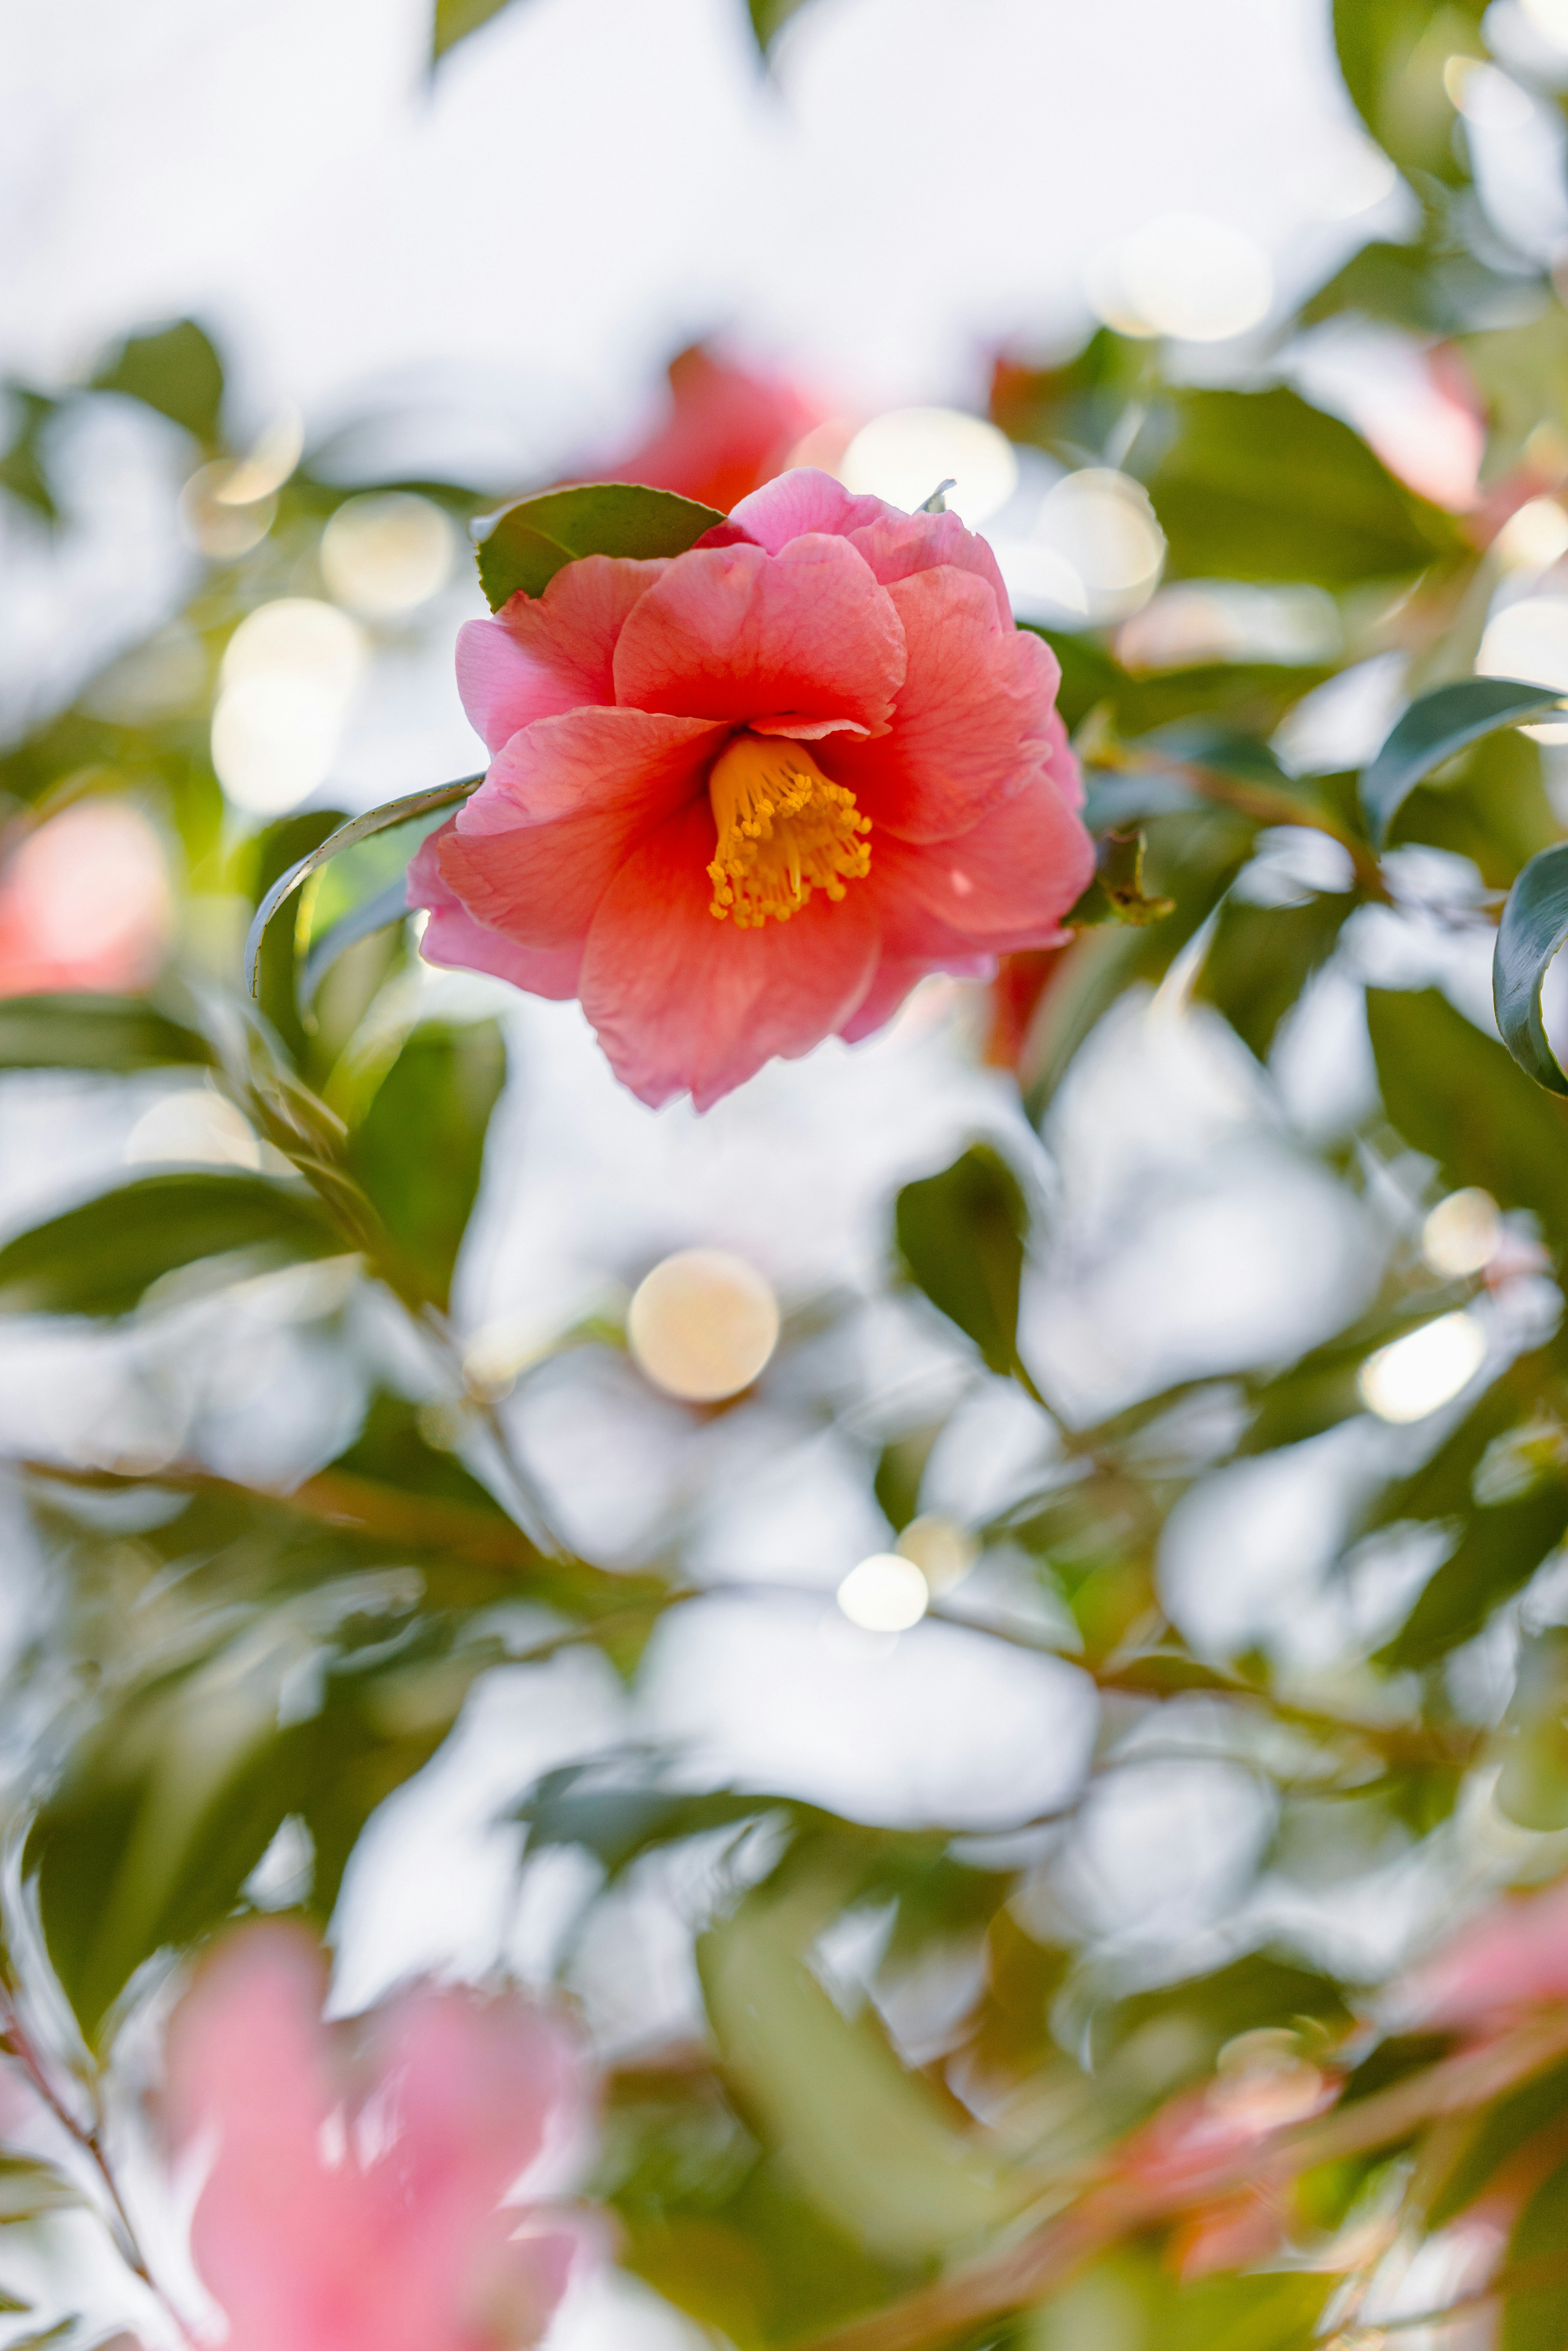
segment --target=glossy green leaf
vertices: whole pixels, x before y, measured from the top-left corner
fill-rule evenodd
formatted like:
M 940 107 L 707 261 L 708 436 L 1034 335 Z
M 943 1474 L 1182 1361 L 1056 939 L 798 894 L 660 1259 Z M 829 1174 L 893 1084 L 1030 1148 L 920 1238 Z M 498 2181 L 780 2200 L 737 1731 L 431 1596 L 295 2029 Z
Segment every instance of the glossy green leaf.
M 151 1285 L 163 1276 L 205 1258 L 244 1254 L 259 1267 L 342 1253 L 348 1243 L 312 1196 L 266 1177 L 238 1170 L 157 1174 L 120 1186 L 13 1238 L 0 1249 L 0 1312 L 113 1317 L 132 1311 Z
M 1542 1016 L 1542 989 L 1552 960 L 1568 939 L 1568 843 L 1542 850 L 1527 863 L 1505 903 L 1494 953 L 1493 996 L 1500 1033 L 1515 1061 L 1537 1084 L 1558 1095 L 1568 1095 L 1568 1080 L 1552 1050 Z
M 349 1165 L 374 1205 L 398 1252 L 414 1274 L 424 1298 L 445 1308 L 457 1256 L 479 1187 L 487 1128 L 506 1077 L 506 1050 L 495 1021 L 457 1026 L 431 1022 L 415 1027 L 383 1079 L 350 1144 Z
M 435 63 L 460 42 L 489 22 L 508 5 L 508 0 L 435 0 L 432 30 L 432 64 Z
M 1568 1117 L 1524 1077 L 1500 1045 L 1483 1034 L 1436 990 L 1406 991 L 1368 991 L 1368 1022 L 1385 1106 L 1395 1126 L 1416 1148 L 1437 1161 L 1450 1186 L 1481 1186 L 1505 1207 L 1528 1208 L 1538 1217 L 1549 1245 L 1559 1251 L 1568 1247 Z
M 224 371 L 214 345 L 200 326 L 189 319 L 129 337 L 93 379 L 93 389 L 124 393 L 143 402 L 183 427 L 204 445 L 214 446 L 220 439 L 220 417 L 224 389 Z
M 987 1144 L 975 1144 L 942 1174 L 904 1186 L 896 1197 L 894 1226 L 897 1246 L 913 1279 L 932 1302 L 975 1343 L 991 1371 L 1010 1374 L 1017 1365 L 1017 1323 L 1028 1215 L 1019 1181 L 1000 1155 Z
M 1218 1008 L 1260 1061 L 1266 1061 L 1278 1029 L 1313 977 L 1333 955 L 1344 924 L 1357 902 L 1354 892 L 1319 894 L 1301 905 L 1274 907 L 1249 904 L 1232 898 L 1222 905 L 1195 993 Z
M 1360 794 L 1369 832 L 1377 847 L 1385 845 L 1396 815 L 1414 787 L 1461 750 L 1489 734 L 1560 705 L 1563 697 L 1552 689 L 1506 679 L 1473 677 L 1437 689 L 1416 701 L 1402 716 L 1361 778 Z
M 1452 519 L 1405 491 L 1351 428 L 1282 387 L 1259 392 L 1196 389 L 1173 397 L 1172 437 L 1146 480 L 1175 572 L 1192 577 L 1320 584 L 1333 589 L 1415 572 L 1463 546 Z
M 167 1017 L 141 998 L 68 993 L 19 996 L 0 999 L 0 1070 L 57 1068 L 127 1072 L 163 1066 L 211 1065 L 217 1058 L 210 1042 L 197 1031 Z
M 667 492 L 633 484 L 602 483 L 549 491 L 515 503 L 474 526 L 481 582 L 492 610 L 498 610 L 518 590 L 538 597 L 557 572 L 571 560 L 591 554 L 643 559 L 672 557 L 688 550 L 697 539 L 726 518 L 717 510 Z
M 469 798 L 484 779 L 480 773 L 401 798 L 348 820 L 292 863 L 263 893 L 246 942 L 246 967 L 253 996 L 261 994 L 265 955 L 278 915 L 302 885 L 338 855 L 371 837 L 457 806 Z

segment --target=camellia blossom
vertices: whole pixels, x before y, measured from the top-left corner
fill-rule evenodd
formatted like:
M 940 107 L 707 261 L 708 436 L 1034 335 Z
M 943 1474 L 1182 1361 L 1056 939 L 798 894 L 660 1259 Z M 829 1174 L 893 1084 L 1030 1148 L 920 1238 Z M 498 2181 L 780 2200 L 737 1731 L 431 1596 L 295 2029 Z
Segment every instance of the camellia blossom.
M 50 990 L 133 990 L 149 985 L 164 957 L 172 927 L 172 903 L 164 859 L 156 835 L 145 818 L 120 801 L 97 798 L 70 806 L 30 831 L 0 867 L 0 996 Z
M 536 2343 L 562 2294 L 586 2231 L 568 2215 L 502 2201 L 548 2143 L 580 2128 L 586 2101 L 575 2055 L 559 2025 L 517 1995 L 484 1999 L 464 1990 L 412 1989 L 351 2027 L 322 2025 L 325 1964 L 313 1938 L 296 1927 L 268 1921 L 235 1931 L 205 1961 L 170 2024 L 167 2105 L 173 2141 L 209 2167 L 195 2210 L 191 2241 L 197 2272 L 228 2319 L 227 2351 L 487 2351 Z
M 1429 2029 L 1478 2030 L 1506 2022 L 1510 2016 L 1536 2005 L 1568 2001 L 1568 1878 L 1540 1893 L 1506 1900 L 1475 1917 L 1406 1978 L 1396 1999 L 1402 2020 Z
M 669 365 L 670 407 L 666 419 L 645 439 L 606 466 L 604 477 L 664 488 L 723 510 L 783 470 L 797 444 L 826 421 L 822 411 L 780 373 L 741 366 L 696 344 L 676 355 Z
M 998 953 L 1051 943 L 1093 872 L 1093 848 L 1079 817 L 1082 784 L 1055 704 L 1059 665 L 1041 638 L 1016 630 L 991 550 L 952 514 L 905 513 L 811 469 L 795 469 L 758 491 L 686 554 L 657 562 L 590 556 L 562 568 L 537 601 L 519 591 L 495 618 L 468 623 L 458 642 L 458 678 L 466 710 L 492 753 L 486 782 L 410 867 L 410 903 L 431 910 L 422 952 L 430 962 L 491 972 L 547 998 L 579 998 L 618 1077 L 651 1105 L 686 1091 L 705 1109 L 776 1056 L 798 1057 L 831 1033 L 853 1040 L 878 1029 L 926 972 L 989 977 Z

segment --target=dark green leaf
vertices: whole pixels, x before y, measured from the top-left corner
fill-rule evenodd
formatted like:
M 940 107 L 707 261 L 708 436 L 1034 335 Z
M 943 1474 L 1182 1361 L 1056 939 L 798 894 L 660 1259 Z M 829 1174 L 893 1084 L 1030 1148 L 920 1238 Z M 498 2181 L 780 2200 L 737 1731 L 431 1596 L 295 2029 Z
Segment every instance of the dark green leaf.
M 510 1816 L 527 1824 L 530 1851 L 577 1845 L 595 1856 L 612 1880 L 645 1852 L 718 1829 L 737 1827 L 785 1806 L 785 1799 L 723 1791 L 695 1793 L 632 1784 L 594 1783 L 591 1772 L 580 1766 L 567 1766 L 544 1775 Z
M 462 1239 L 478 1191 L 488 1123 L 505 1080 L 506 1056 L 498 1027 L 489 1020 L 463 1026 L 427 1022 L 414 1029 L 382 1081 L 350 1146 L 350 1163 L 426 1298 L 444 1310 Z
M 432 63 L 436 62 L 461 41 L 490 21 L 508 5 L 508 0 L 435 0 L 432 35 Z
M 1502 1766 L 1497 1786 L 1497 1804 L 1505 1816 L 1532 1832 L 1556 1833 L 1568 1826 L 1568 1633 L 1556 1626 L 1527 1637 L 1522 1644 L 1514 1693 L 1507 1717 Z
M 1500 1033 L 1515 1061 L 1537 1084 L 1559 1095 L 1568 1095 L 1568 1081 L 1547 1037 L 1541 1008 L 1542 987 L 1553 957 L 1568 938 L 1568 843 L 1542 850 L 1525 865 L 1504 906 L 1494 955 L 1493 992 Z
M 1228 899 L 1221 910 L 1197 984 L 1197 994 L 1218 1008 L 1260 1061 L 1266 1061 L 1281 1023 L 1333 951 L 1345 921 L 1357 902 L 1354 893 L 1335 893 L 1313 897 L 1301 905 L 1266 907 Z
M 1361 799 L 1370 835 L 1379 849 L 1385 844 L 1397 811 L 1414 787 L 1459 751 L 1488 734 L 1560 705 L 1563 698 L 1554 690 L 1506 679 L 1476 677 L 1437 689 L 1419 698 L 1402 716 L 1361 779 Z
M 1435 990 L 1405 992 L 1369 990 L 1368 1022 L 1385 1104 L 1391 1121 L 1414 1146 L 1436 1160 L 1451 1186 L 1481 1186 L 1503 1207 L 1531 1210 L 1553 1249 L 1568 1247 L 1568 1119 L 1515 1068 L 1503 1048 L 1479 1031 Z
M 1540 301 L 1534 280 L 1492 268 L 1468 252 L 1436 251 L 1423 245 L 1398 245 L 1375 239 L 1364 246 L 1313 295 L 1301 312 L 1301 324 L 1309 326 L 1346 312 L 1354 312 L 1427 335 L 1450 336 L 1466 330 L 1513 325 Z
M 976 1144 L 942 1174 L 904 1186 L 896 1197 L 895 1229 L 896 1244 L 915 1281 L 936 1307 L 973 1340 L 991 1370 L 1007 1374 L 1017 1367 L 1017 1322 L 1028 1213 L 1019 1181 L 997 1152 L 986 1144 Z
M 1401 487 L 1351 427 L 1312 406 L 1289 389 L 1259 392 L 1196 390 L 1175 396 L 1173 438 L 1146 481 L 1176 572 L 1189 576 L 1281 582 L 1313 582 L 1333 588 L 1415 572 L 1462 546 L 1452 520 Z
M 1442 2229 L 1478 2198 L 1505 2162 L 1531 2139 L 1558 2122 L 1568 2105 L 1568 2065 L 1558 2065 L 1495 2101 L 1477 2117 L 1455 2158 L 1437 2182 L 1427 2209 L 1429 2226 Z
M 131 336 L 93 379 L 93 389 L 121 392 L 139 400 L 180 424 L 205 446 L 216 445 L 220 437 L 220 415 L 224 389 L 224 368 L 211 340 L 194 321 L 182 319 L 168 327 Z
M 684 552 L 726 517 L 715 509 L 664 491 L 632 484 L 603 483 L 547 492 L 513 504 L 474 526 L 481 581 L 492 610 L 499 610 L 516 591 L 539 597 L 557 572 L 571 560 L 591 554 L 645 559 L 671 557 Z
M 56 402 L 16 385 L 4 386 L 2 395 L 21 410 L 20 424 L 0 461 L 0 488 L 32 507 L 51 524 L 58 519 L 58 512 L 44 461 L 42 437 L 58 409 Z
M 1478 1634 L 1493 1610 L 1522 1588 L 1568 1530 L 1568 1488 L 1555 1482 L 1519 1499 L 1473 1510 L 1467 1517 L 1458 1546 L 1427 1583 L 1404 1625 L 1378 1654 L 1379 1661 L 1393 1672 L 1427 1666 Z
M 141 998 L 69 993 L 0 998 L 0 1070 L 58 1068 L 128 1072 L 162 1066 L 210 1065 L 216 1058 L 211 1043 L 195 1030 L 167 1018 Z
M 1307 2351 L 1319 2338 L 1319 2323 L 1334 2283 L 1320 2274 L 1299 2271 L 1205 2278 L 1184 2284 L 1162 2306 L 1160 2340 L 1166 2351 Z
M 262 994 L 265 951 L 275 918 L 298 890 L 333 858 L 371 837 L 463 803 L 485 779 L 480 773 L 407 796 L 344 822 L 294 862 L 264 892 L 246 938 L 246 967 L 253 996 Z
M 259 1267 L 342 1253 L 347 1242 L 312 1196 L 263 1176 L 236 1170 L 158 1174 L 125 1185 L 15 1237 L 0 1249 L 0 1311 L 109 1317 L 129 1312 L 160 1277 L 205 1258 L 243 1253 Z

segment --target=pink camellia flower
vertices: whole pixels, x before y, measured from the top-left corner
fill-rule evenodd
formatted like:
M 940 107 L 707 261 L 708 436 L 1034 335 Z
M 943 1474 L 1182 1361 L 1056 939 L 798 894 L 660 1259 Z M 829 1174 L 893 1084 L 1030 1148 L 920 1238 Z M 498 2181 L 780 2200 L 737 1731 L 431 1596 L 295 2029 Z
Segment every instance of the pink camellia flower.
M 573 2052 L 559 2025 L 518 1997 L 414 1988 L 350 2027 L 322 2025 L 325 1964 L 311 1937 L 297 1927 L 266 1922 L 237 1930 L 204 1963 L 170 2025 L 166 2095 L 172 2137 L 197 2162 L 211 2162 L 194 2212 L 191 2244 L 199 2275 L 228 2318 L 227 2351 L 492 2351 L 537 2342 L 563 2292 L 586 2231 L 569 2215 L 501 2201 L 549 2141 L 580 2125 L 586 2099 Z
M 148 986 L 164 957 L 172 930 L 172 906 L 164 859 L 156 835 L 145 818 L 120 801 L 97 798 L 71 805 L 26 835 L 0 866 L 0 997 L 47 990 L 131 990 Z
M 410 903 L 431 909 L 423 950 L 428 961 L 491 972 L 547 998 L 579 998 L 618 1077 L 652 1106 L 685 1091 L 705 1109 L 775 1056 L 798 1057 L 831 1032 L 853 1041 L 882 1026 L 926 972 L 989 977 L 998 953 L 1050 943 L 1093 871 L 1093 848 L 1077 813 L 1082 786 L 1054 702 L 1059 666 L 1040 638 L 1016 630 L 991 550 L 953 515 L 907 514 L 811 469 L 795 469 L 758 490 L 687 554 L 658 562 L 586 557 L 461 633 L 457 672 L 465 706 L 493 756 L 486 782 L 410 867 Z
M 1473 1918 L 1406 1978 L 1395 1996 L 1401 2021 L 1432 2029 L 1475 2030 L 1503 2022 L 1531 2006 L 1568 2001 L 1568 1878 L 1539 1894 L 1501 1903 Z
M 663 488 L 724 510 L 784 469 L 796 444 L 825 422 L 823 412 L 781 374 L 742 366 L 697 345 L 679 352 L 668 367 L 671 403 L 667 416 L 645 440 L 617 456 L 606 468 L 604 477 Z

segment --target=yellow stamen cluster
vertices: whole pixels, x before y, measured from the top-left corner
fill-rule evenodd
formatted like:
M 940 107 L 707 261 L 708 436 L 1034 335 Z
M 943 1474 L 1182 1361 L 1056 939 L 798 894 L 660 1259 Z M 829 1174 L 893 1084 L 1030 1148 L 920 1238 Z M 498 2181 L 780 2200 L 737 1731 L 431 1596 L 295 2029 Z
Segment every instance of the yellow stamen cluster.
M 737 928 L 761 927 L 769 917 L 782 923 L 803 908 L 817 887 L 834 901 L 844 899 L 847 882 L 864 877 L 870 870 L 869 819 L 857 812 L 853 792 L 826 778 L 810 752 L 795 741 L 740 734 L 722 752 L 709 778 L 709 795 L 717 834 L 716 856 L 707 868 L 715 891 L 709 912 L 717 919 L 732 918 Z

